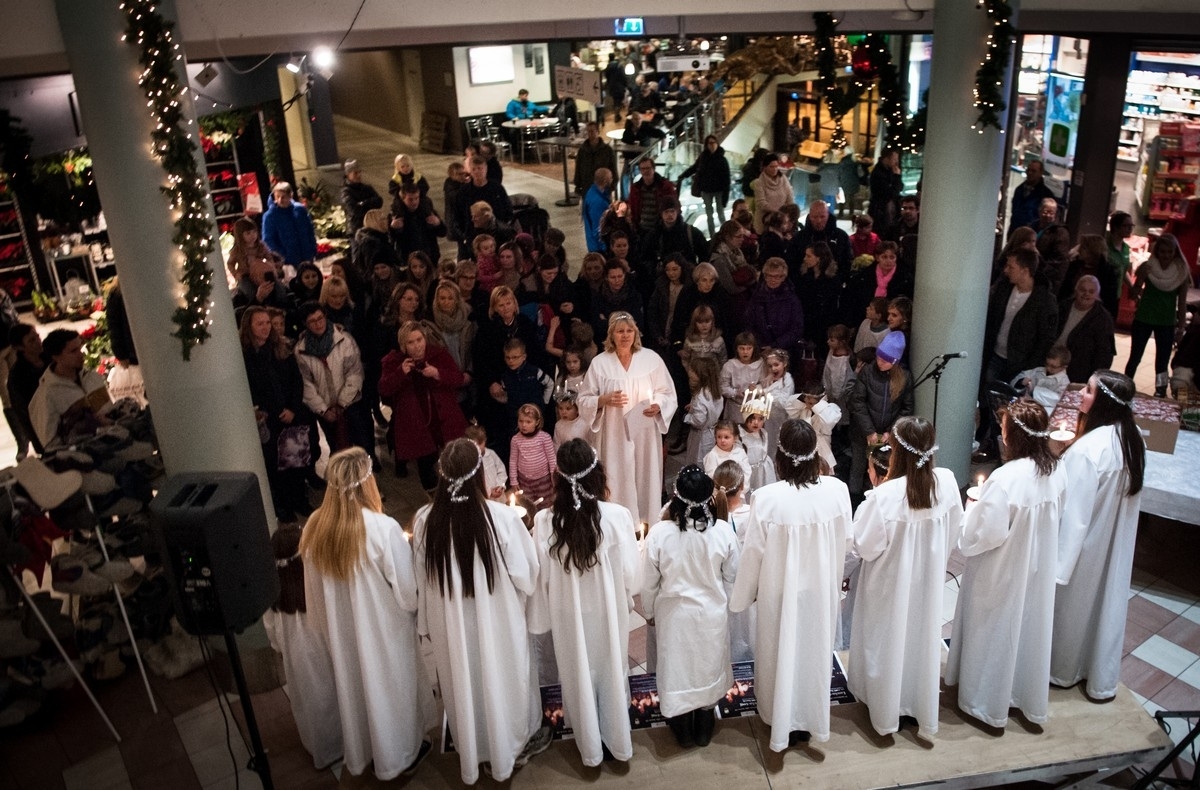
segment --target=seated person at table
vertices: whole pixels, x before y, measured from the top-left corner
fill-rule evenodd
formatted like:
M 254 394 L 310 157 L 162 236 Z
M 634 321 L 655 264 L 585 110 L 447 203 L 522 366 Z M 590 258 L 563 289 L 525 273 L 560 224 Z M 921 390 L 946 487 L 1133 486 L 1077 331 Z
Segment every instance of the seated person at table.
M 625 125 L 622 141 L 627 144 L 647 147 L 664 138 L 665 132 L 653 125 L 652 121 L 644 117 L 637 111 L 631 113 Z
M 509 101 L 506 108 L 506 116 L 509 120 L 526 119 L 531 119 L 538 113 L 543 114 L 547 112 L 547 107 L 530 102 L 529 97 L 529 91 L 526 89 L 519 89 L 517 98 Z

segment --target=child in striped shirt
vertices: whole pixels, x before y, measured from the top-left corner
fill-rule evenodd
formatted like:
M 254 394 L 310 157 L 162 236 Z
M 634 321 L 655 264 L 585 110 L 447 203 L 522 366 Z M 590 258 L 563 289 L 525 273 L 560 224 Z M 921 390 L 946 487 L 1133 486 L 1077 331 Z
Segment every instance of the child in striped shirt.
M 553 475 L 556 470 L 556 452 L 553 440 L 543 429 L 543 416 L 540 407 L 530 402 L 519 407 L 517 414 L 517 432 L 512 438 L 510 448 L 509 473 L 510 484 L 521 490 L 526 498 L 535 504 L 537 510 L 549 507 L 553 503 L 554 493 Z

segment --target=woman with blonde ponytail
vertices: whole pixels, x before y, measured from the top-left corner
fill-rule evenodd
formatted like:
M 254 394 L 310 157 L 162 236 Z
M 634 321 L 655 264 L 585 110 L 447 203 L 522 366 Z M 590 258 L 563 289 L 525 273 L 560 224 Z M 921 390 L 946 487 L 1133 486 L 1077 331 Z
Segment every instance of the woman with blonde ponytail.
M 309 519 L 299 542 L 305 568 L 305 592 L 310 626 L 327 645 L 334 670 L 332 679 L 342 723 L 346 770 L 359 776 L 373 763 L 375 776 L 382 781 L 413 773 L 432 745 L 422 739 L 432 719 L 433 701 L 419 661 L 416 629 L 417 585 L 412 552 L 398 522 L 383 514 L 370 457 L 361 448 L 351 448 L 332 455 L 326 469 L 327 486 L 322 504 Z M 399 684 L 408 690 L 403 696 L 395 692 Z

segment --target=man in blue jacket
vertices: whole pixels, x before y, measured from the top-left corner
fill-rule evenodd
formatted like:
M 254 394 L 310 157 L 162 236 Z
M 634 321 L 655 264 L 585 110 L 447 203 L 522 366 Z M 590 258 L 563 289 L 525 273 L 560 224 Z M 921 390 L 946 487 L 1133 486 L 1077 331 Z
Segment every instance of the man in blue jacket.
M 589 252 L 604 252 L 605 248 L 600 229 L 601 219 L 611 204 L 611 190 L 613 182 L 613 172 L 605 167 L 596 169 L 592 186 L 588 190 L 583 200 L 582 211 L 587 248 Z
M 526 89 L 519 89 L 517 98 L 509 101 L 506 108 L 506 115 L 509 120 L 526 119 L 534 118 L 535 113 L 545 113 L 549 110 L 546 106 L 538 105 L 531 103 L 529 99 L 529 91 Z
M 301 204 L 293 200 L 293 189 L 289 183 L 281 181 L 274 186 L 272 193 L 274 204 L 263 214 L 262 227 L 262 237 L 265 244 L 273 251 L 283 257 L 285 263 L 297 267 L 304 262 L 313 262 L 316 257 L 316 240 L 312 220 L 306 208 Z

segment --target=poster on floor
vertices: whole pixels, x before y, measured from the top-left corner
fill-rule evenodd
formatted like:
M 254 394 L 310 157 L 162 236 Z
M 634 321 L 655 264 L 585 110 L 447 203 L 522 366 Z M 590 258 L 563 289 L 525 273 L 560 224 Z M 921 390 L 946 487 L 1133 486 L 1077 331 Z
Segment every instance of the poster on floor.
M 750 661 L 736 662 L 732 665 L 733 677 L 733 684 L 722 699 L 718 701 L 718 716 L 723 719 L 754 715 L 757 711 L 757 704 L 754 688 L 754 662 Z

